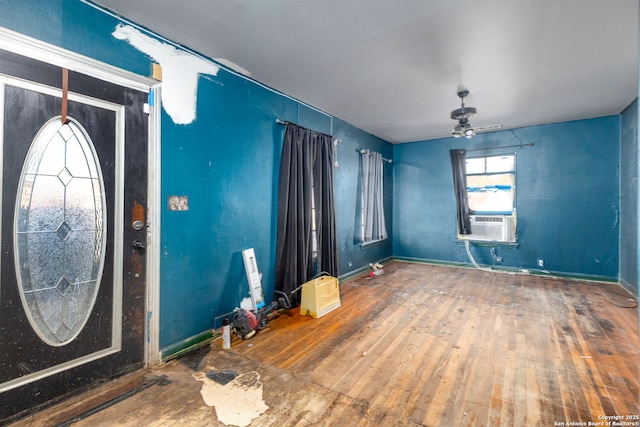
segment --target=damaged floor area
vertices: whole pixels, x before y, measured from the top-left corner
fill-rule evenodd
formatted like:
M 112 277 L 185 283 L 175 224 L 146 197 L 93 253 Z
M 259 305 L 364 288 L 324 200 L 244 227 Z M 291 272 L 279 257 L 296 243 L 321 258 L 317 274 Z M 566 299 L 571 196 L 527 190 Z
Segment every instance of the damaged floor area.
M 19 421 L 11 426 L 115 426 L 145 427 L 176 426 L 291 426 L 316 425 L 325 413 L 332 408 L 342 410 L 351 408 L 357 420 L 364 409 L 353 400 L 312 383 L 308 375 L 299 375 L 272 367 L 235 352 L 219 350 L 215 342 L 211 347 L 206 347 L 156 368 L 128 375 L 60 405 Z M 110 389 L 117 386 L 119 382 L 127 386 L 142 384 L 142 390 L 130 392 L 123 400 L 116 396 L 116 402 L 107 402 L 104 408 L 96 412 L 94 408 L 85 409 L 87 399 L 102 392 L 101 388 Z
M 384 274 L 373 277 L 363 276 L 341 283 L 342 306 L 317 320 L 294 311 L 282 313 L 252 339 L 243 341 L 234 336 L 231 350 L 221 350 L 220 340 L 163 365 L 124 376 L 63 403 L 18 421 L 14 426 L 329 426 L 448 426 L 557 425 L 561 423 L 596 422 L 605 416 L 640 416 L 639 397 L 638 309 L 636 300 L 616 284 L 586 282 L 530 275 L 496 274 L 472 269 L 394 261 L 385 265 Z

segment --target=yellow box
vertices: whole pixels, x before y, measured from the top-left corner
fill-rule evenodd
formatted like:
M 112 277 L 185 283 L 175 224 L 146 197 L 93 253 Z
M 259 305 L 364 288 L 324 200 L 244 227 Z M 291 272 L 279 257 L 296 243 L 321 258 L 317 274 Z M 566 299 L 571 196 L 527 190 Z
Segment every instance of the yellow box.
M 301 295 L 300 314 L 305 315 L 309 315 L 315 318 L 319 318 L 341 306 L 339 286 L 337 278 L 330 276 L 322 276 L 311 280 L 303 284 Z

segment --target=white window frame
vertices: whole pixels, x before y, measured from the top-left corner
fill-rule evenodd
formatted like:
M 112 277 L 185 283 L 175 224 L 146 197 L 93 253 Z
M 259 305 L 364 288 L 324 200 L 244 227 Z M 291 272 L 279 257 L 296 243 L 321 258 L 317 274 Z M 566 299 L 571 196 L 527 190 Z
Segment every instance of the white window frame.
M 474 211 L 471 205 L 471 201 L 469 197 L 469 191 L 467 191 L 467 201 L 471 210 L 470 220 L 471 222 L 471 234 L 465 235 L 458 235 L 458 240 L 463 240 L 506 243 L 516 243 L 517 239 L 516 228 L 516 153 L 509 154 L 492 155 L 473 157 L 467 158 L 467 166 L 469 160 L 474 161 L 481 159 L 483 160 L 482 170 L 472 169 L 470 173 L 468 167 L 466 174 L 467 182 L 467 190 L 469 190 L 469 177 L 477 176 L 488 177 L 508 174 L 512 176 L 512 184 L 509 190 L 511 193 L 511 208 L 498 210 Z M 489 167 L 490 159 L 506 158 L 507 157 L 511 158 L 511 167 L 502 169 L 499 167 Z M 491 185 L 486 185 L 485 188 L 491 188 Z M 495 191 L 503 191 L 499 187 Z
M 480 172 L 475 171 L 469 172 L 469 168 L 467 167 L 466 177 L 467 179 L 467 199 L 469 206 L 473 214 L 489 215 L 514 215 L 516 208 L 516 153 L 511 154 L 495 155 L 472 157 L 467 158 L 467 162 L 482 159 L 484 162 L 483 170 Z M 471 205 L 469 186 L 469 177 L 486 177 L 497 176 L 500 175 L 512 175 L 511 202 L 511 209 L 495 209 L 479 210 L 475 211 Z M 512 158 L 512 163 L 513 167 L 509 169 L 505 168 L 501 169 L 497 167 L 492 167 L 488 165 L 490 159 L 497 159 L 499 158 Z M 495 191 L 501 191 L 499 188 Z M 491 186 L 487 186 L 484 188 L 488 188 Z

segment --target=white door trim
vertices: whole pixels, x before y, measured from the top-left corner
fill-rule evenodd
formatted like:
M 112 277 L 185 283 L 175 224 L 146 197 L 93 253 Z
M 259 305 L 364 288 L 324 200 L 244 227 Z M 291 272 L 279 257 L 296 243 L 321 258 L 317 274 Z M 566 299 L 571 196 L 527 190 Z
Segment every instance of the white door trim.
M 148 153 L 148 178 L 147 201 L 147 263 L 146 276 L 147 280 L 146 297 L 147 306 L 145 358 L 145 363 L 148 367 L 162 363 L 159 338 L 160 334 L 160 240 L 161 186 L 161 147 L 160 141 L 161 129 L 161 109 L 160 104 L 161 84 L 157 83 L 150 90 L 154 101 L 150 108 L 148 132 L 149 136 Z
M 146 92 L 157 82 L 151 78 L 136 74 L 96 60 L 59 47 L 4 28 L 0 27 L 0 49 L 8 51 L 47 63 L 61 67 L 122 86 Z

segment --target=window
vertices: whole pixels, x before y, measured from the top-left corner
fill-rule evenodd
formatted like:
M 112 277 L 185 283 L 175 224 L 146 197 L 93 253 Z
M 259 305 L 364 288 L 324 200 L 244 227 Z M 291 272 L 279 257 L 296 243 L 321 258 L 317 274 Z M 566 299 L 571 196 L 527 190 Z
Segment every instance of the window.
M 467 196 L 470 213 L 470 234 L 457 236 L 461 239 L 479 241 L 508 242 L 516 242 L 515 186 L 515 154 L 510 155 L 492 156 L 466 159 Z
M 94 306 L 99 289 L 106 255 L 106 197 L 101 169 L 93 143 L 82 126 L 72 118 L 68 124 L 62 124 L 59 116 L 49 120 L 35 137 L 24 163 L 19 185 L 14 228 L 16 263 L 20 295 L 30 323 L 40 338 L 51 346 L 65 345 L 75 339 L 84 327 Z
M 508 155 L 472 158 L 466 158 L 467 186 L 469 208 L 473 214 L 494 215 L 512 215 L 515 208 L 515 154 Z
M 317 264 L 318 256 L 318 242 L 317 237 L 316 216 L 317 212 L 315 206 L 315 193 L 313 184 L 312 182 L 311 191 L 311 209 L 312 213 L 311 216 L 312 228 L 311 232 L 312 248 L 312 257 L 314 264 Z M 318 273 L 314 266 L 314 274 Z

